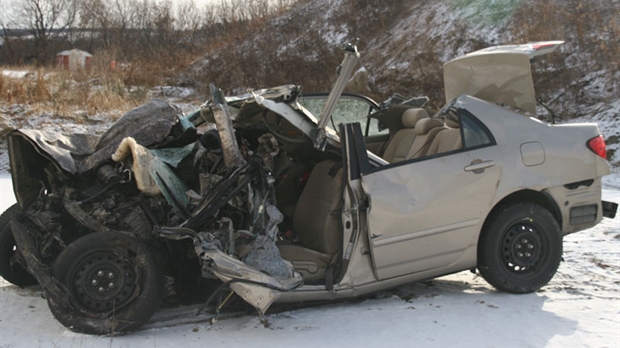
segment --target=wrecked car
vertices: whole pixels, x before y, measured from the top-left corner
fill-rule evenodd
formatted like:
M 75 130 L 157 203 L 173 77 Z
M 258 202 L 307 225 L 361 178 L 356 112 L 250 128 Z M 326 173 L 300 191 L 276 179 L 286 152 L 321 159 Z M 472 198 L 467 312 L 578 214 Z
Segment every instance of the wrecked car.
M 397 95 L 380 105 L 367 98 L 342 94 L 360 56 L 355 46 L 347 45 L 337 81 L 328 95 L 304 96 L 300 86 L 288 85 L 227 97 L 212 85 L 211 98 L 200 109 L 187 115 L 165 102 L 156 100 L 128 112 L 101 137 L 81 134 L 62 135 L 39 130 L 15 130 L 8 137 L 13 186 L 17 202 L 0 217 L 0 275 L 15 285 L 41 284 L 54 318 L 73 331 L 93 334 L 121 334 L 138 329 L 153 314 L 164 297 L 173 294 L 182 297 L 208 290 L 209 302 L 222 290 L 230 293 L 217 307 L 216 313 L 234 294 L 254 307 L 261 316 L 275 303 L 334 300 L 354 297 L 420 280 L 476 268 L 493 287 L 511 293 L 530 293 L 546 285 L 555 274 L 562 256 L 562 236 L 586 229 L 615 214 L 618 206 L 601 200 L 601 177 L 611 172 L 605 157 L 605 142 L 595 124 L 549 125 L 538 120 L 529 59 L 554 51 L 562 41 L 487 48 L 455 59 L 444 65 L 446 105 L 435 114 L 425 107 L 426 98 L 405 98 Z M 201 286 L 205 279 L 219 284 L 214 288 Z

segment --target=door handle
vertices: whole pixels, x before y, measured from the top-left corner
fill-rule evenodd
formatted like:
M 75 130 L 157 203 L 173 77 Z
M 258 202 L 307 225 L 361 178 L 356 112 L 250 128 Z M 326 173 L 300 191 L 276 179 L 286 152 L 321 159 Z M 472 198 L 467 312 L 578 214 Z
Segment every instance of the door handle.
M 493 160 L 487 161 L 477 160 L 473 160 L 471 164 L 465 167 L 464 170 L 468 172 L 474 172 L 475 174 L 479 174 L 483 172 L 487 168 L 489 168 L 495 165 L 495 163 Z

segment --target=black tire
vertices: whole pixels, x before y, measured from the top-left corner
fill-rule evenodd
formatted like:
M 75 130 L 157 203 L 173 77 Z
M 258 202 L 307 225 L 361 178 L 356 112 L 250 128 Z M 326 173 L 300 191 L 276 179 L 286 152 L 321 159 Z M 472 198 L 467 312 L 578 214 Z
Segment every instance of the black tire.
M 540 206 L 530 203 L 518 203 L 501 209 L 493 215 L 485 225 L 480 237 L 478 247 L 478 268 L 480 273 L 485 280 L 499 290 L 511 293 L 528 293 L 536 291 L 549 282 L 556 272 L 562 257 L 562 235 L 560 227 L 552 214 Z
M 18 250 L 9 224 L 13 217 L 20 213 L 22 211 L 16 203 L 6 210 L 0 216 L 0 276 L 10 283 L 21 287 L 33 285 L 38 283 L 35 277 L 30 274 L 17 260 L 21 255 Z
M 56 302 L 52 297 L 48 295 L 48 304 L 55 318 L 66 327 L 76 332 L 101 335 L 117 335 L 134 331 L 146 322 L 158 308 L 164 293 L 164 277 L 151 251 L 142 243 L 131 236 L 115 232 L 100 232 L 84 236 L 68 246 L 55 261 L 52 270 L 53 276 L 61 282 L 69 292 L 71 305 L 63 306 Z

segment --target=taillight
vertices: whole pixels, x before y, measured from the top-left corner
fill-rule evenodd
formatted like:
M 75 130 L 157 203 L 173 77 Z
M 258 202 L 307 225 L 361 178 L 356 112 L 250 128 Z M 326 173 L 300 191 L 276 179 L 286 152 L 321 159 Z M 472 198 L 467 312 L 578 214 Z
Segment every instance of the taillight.
M 596 154 L 604 159 L 606 159 L 606 146 L 605 141 L 602 135 L 593 138 L 589 140 L 588 140 L 587 144 L 588 148 Z

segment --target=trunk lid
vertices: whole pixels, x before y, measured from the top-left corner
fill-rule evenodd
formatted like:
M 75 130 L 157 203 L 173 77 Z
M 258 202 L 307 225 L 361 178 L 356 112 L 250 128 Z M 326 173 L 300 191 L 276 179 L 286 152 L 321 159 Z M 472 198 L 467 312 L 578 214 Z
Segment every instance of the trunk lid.
M 470 53 L 450 61 L 444 64 L 444 75 L 445 95 L 446 103 L 463 94 L 470 95 L 494 103 L 506 104 L 536 114 L 536 101 L 531 72 L 530 60 L 538 56 L 550 53 L 565 42 L 561 41 L 529 42 L 523 45 L 508 45 L 491 47 Z

